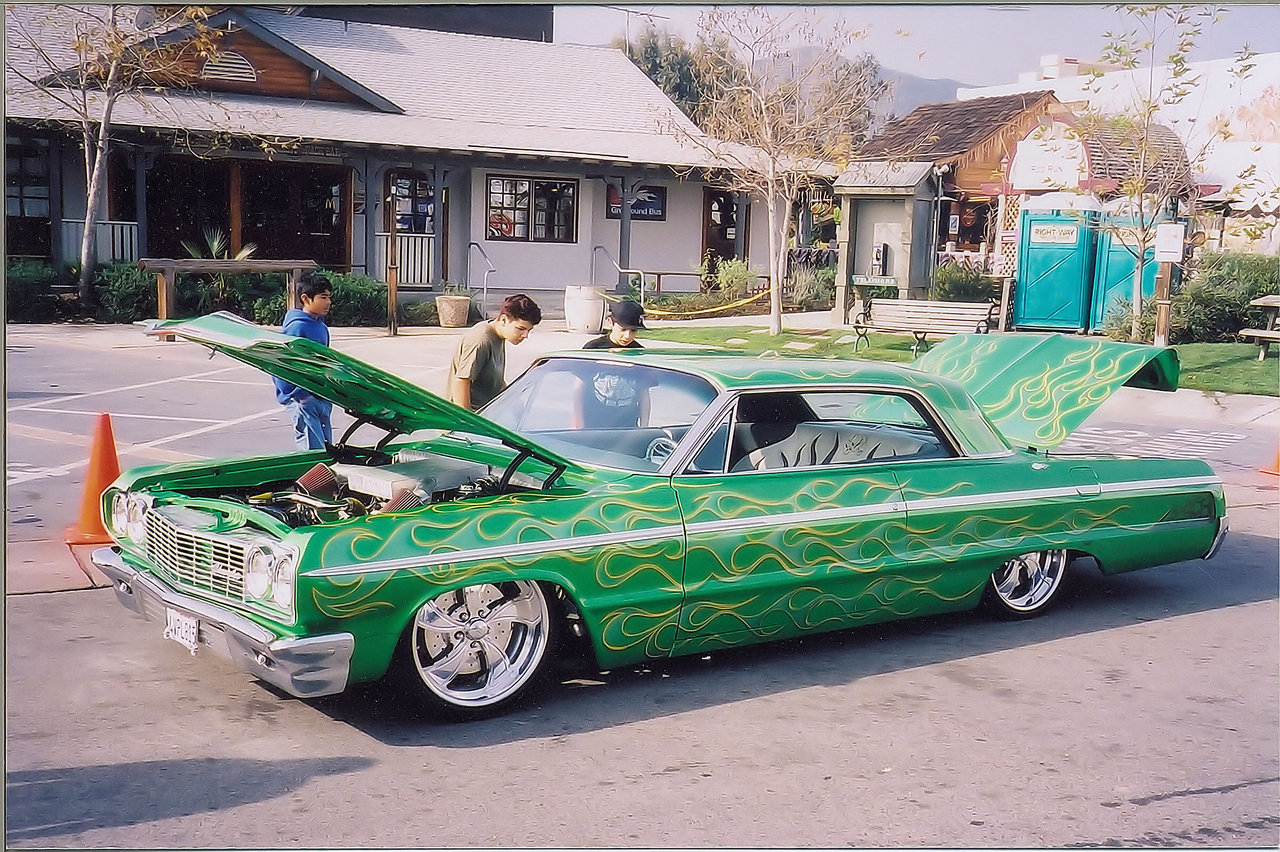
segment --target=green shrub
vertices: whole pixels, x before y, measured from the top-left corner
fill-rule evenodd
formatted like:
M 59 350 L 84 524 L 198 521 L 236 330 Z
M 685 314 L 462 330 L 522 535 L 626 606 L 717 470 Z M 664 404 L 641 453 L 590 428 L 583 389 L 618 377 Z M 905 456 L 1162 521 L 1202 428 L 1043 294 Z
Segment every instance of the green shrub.
M 1132 323 L 1132 302 L 1128 300 L 1118 300 L 1105 316 L 1102 331 L 1104 335 L 1113 340 L 1128 342 Z M 1140 342 L 1154 342 L 1156 307 L 1154 299 L 1146 299 L 1140 317 Z M 1185 342 L 1186 330 L 1178 309 L 1177 301 L 1175 299 L 1171 309 L 1169 340 L 1171 344 Z
M 792 272 L 789 284 L 791 302 L 806 310 L 828 308 L 833 304 L 834 290 L 834 269 L 814 269 L 810 267 L 796 266 Z
M 103 322 L 116 323 L 129 323 L 157 316 L 157 284 L 155 273 L 145 272 L 132 262 L 118 262 L 100 266 L 96 271 L 93 284 L 97 318 Z
M 1234 342 L 1239 329 L 1247 327 L 1260 327 L 1265 321 L 1265 312 L 1248 304 L 1259 296 L 1280 294 L 1280 257 L 1236 252 L 1204 254 L 1188 271 L 1187 283 L 1181 294 L 1186 303 L 1184 307 L 1192 342 Z
M 995 280 L 983 274 L 980 268 L 966 264 L 948 261 L 937 268 L 934 287 L 934 296 L 939 301 L 956 301 L 979 302 L 993 301 L 999 297 L 999 289 Z
M 286 292 L 282 292 L 260 298 L 254 302 L 251 308 L 252 320 L 261 325 L 278 325 L 282 324 L 285 312 Z
M 179 316 L 200 316 L 219 311 L 227 311 L 249 319 L 254 318 L 258 301 L 280 293 L 282 301 L 286 282 L 286 274 L 281 272 L 232 274 L 220 273 L 185 273 L 178 275 L 176 285 L 176 311 Z
M 700 275 L 702 292 L 716 292 L 731 298 L 744 298 L 755 284 L 761 273 L 758 269 L 752 268 L 746 259 L 720 259 L 714 262 L 714 272 L 710 272 L 713 259 L 709 250 L 697 270 Z
M 402 306 L 400 311 L 402 319 L 401 324 L 407 326 L 439 326 L 439 315 L 433 298 L 428 298 Z
M 341 326 L 374 327 L 387 325 L 387 292 L 386 285 L 362 274 L 323 271 L 333 285 L 333 304 L 328 319 L 329 326 Z
M 41 323 L 55 322 L 66 318 L 70 310 L 64 301 L 55 290 L 56 286 L 68 283 L 49 265 L 38 261 L 22 260 L 7 260 L 5 270 L 5 294 L 6 322 Z

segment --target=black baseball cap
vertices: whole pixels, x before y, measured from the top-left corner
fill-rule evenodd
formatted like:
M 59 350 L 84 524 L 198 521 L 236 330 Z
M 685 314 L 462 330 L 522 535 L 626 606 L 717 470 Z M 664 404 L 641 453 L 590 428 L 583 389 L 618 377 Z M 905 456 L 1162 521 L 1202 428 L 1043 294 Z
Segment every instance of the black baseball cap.
M 613 304 L 610 309 L 610 314 L 614 322 L 625 328 L 634 329 L 645 329 L 646 327 L 643 322 L 644 309 L 637 301 L 625 300 Z

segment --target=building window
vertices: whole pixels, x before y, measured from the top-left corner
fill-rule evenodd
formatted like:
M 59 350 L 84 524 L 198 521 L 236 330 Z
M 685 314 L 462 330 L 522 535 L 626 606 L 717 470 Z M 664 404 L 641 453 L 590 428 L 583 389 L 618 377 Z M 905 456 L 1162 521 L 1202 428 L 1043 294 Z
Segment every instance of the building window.
M 530 179 L 490 175 L 488 179 L 486 229 L 487 239 L 498 240 L 571 243 L 576 242 L 576 181 Z
M 50 216 L 49 160 L 48 141 L 41 139 L 22 139 L 15 137 L 6 137 L 6 216 L 46 219 Z
M 391 194 L 393 196 L 397 230 L 403 233 L 429 234 L 433 232 L 435 210 L 434 195 L 429 181 L 422 178 L 416 173 L 392 172 L 390 176 Z M 386 225 L 389 229 L 389 220 Z
M 49 144 L 47 140 L 34 138 L 6 137 L 6 255 L 12 257 L 30 257 L 47 258 L 52 256 L 52 231 L 50 197 Z

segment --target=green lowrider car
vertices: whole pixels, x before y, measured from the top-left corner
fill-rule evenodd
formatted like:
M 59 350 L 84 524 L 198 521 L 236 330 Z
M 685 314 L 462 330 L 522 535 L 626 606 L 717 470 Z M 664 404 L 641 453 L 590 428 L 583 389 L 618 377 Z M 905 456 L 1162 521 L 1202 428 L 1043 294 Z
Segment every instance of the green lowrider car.
M 1212 555 L 1228 527 L 1221 481 L 1204 461 L 1056 454 L 1051 451 L 1121 384 L 1172 390 L 1179 370 L 1173 350 L 1057 335 L 952 336 L 908 367 L 868 362 L 644 350 L 565 352 L 541 358 L 481 413 L 468 412 L 411 383 L 325 347 L 219 314 L 153 328 L 201 343 L 330 399 L 356 419 L 352 428 L 327 450 L 140 468 L 126 472 L 103 495 L 104 519 L 117 545 L 94 552 L 95 563 L 112 578 L 119 600 L 195 653 L 207 649 L 296 697 L 322 696 L 389 675 L 400 679 L 415 698 L 455 718 L 490 714 L 520 698 L 574 642 L 590 649 L 601 668 L 895 619 L 985 606 L 1005 618 L 1038 615 L 1054 602 L 1073 557 L 1088 555 L 1108 574 Z

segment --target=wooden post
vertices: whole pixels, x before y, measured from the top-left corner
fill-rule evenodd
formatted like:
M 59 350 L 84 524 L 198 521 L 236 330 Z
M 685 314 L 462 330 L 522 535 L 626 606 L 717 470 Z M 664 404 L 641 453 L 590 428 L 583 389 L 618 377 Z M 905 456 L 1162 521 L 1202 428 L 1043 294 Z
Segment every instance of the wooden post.
M 242 178 L 239 161 L 233 160 L 230 165 L 229 176 L 229 250 L 231 258 L 237 256 L 243 247 L 242 224 Z M 293 307 L 292 303 L 287 307 Z
M 390 222 L 389 226 L 387 256 L 388 260 L 386 277 L 387 289 L 388 330 L 390 336 L 397 336 L 398 332 L 397 312 L 398 294 L 398 220 L 397 199 L 395 193 L 395 185 L 393 179 L 390 200 Z
M 1156 310 L 1154 344 L 1159 347 L 1169 346 L 1169 329 L 1171 317 L 1171 297 L 1170 293 L 1172 264 L 1166 261 L 1158 262 L 1155 291 L 1156 303 Z
M 298 287 L 303 270 L 300 268 L 293 268 L 290 273 L 286 288 L 286 313 L 290 310 L 294 308 L 300 307 L 298 292 Z
M 171 318 L 171 312 L 176 309 L 176 270 L 171 267 L 162 267 L 156 271 L 157 281 L 157 314 L 160 319 L 166 319 Z M 158 339 L 168 342 L 176 341 L 176 335 L 161 335 Z

